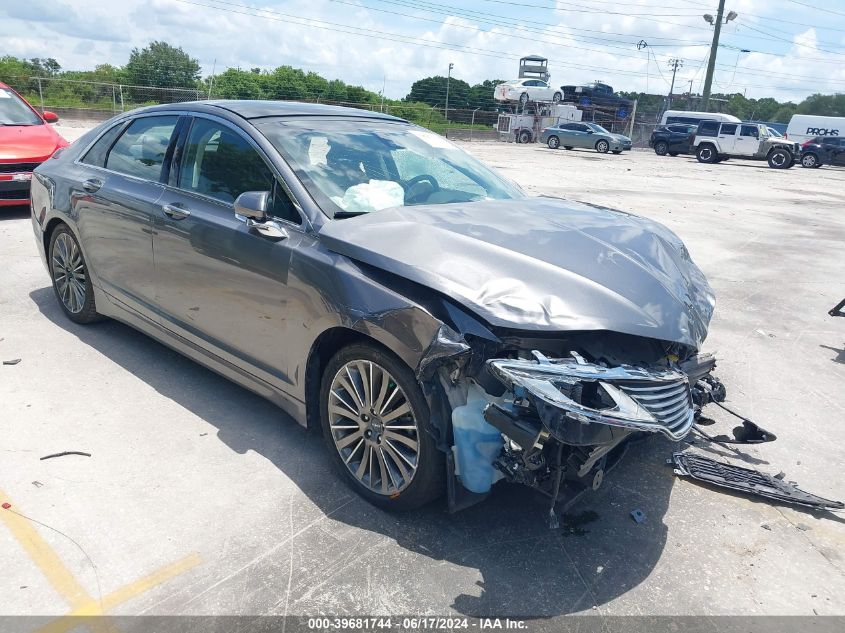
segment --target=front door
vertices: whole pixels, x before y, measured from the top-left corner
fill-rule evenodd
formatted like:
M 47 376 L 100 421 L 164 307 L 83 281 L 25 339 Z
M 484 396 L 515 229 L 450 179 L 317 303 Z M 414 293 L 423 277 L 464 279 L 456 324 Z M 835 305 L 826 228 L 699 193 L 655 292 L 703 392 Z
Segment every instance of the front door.
M 85 250 L 84 254 L 101 289 L 124 306 L 149 316 L 153 315 L 154 289 L 154 272 L 152 246 L 153 218 L 158 210 L 157 202 L 164 189 L 161 179 L 166 157 L 178 119 L 178 115 L 157 115 L 137 118 L 127 125 L 119 124 L 101 136 L 81 160 L 82 179 L 77 190 L 73 192 L 71 203 Z
M 286 283 L 293 252 L 312 239 L 300 230 L 301 217 L 256 146 L 241 131 L 216 118 L 195 117 L 191 123 L 175 157 L 169 183 L 159 202 L 153 243 L 156 275 L 156 301 L 163 326 L 227 361 L 249 368 L 250 373 L 283 389 L 294 382 L 284 371 L 285 342 L 297 326 L 290 318 L 296 301 Z M 244 191 L 271 191 L 270 212 L 288 232 L 285 240 L 264 237 L 235 216 L 233 202 Z
M 757 153 L 760 147 L 759 134 L 759 129 L 757 125 L 752 125 L 744 124 L 740 126 L 739 134 L 736 138 L 734 152 L 741 155 L 752 155 Z

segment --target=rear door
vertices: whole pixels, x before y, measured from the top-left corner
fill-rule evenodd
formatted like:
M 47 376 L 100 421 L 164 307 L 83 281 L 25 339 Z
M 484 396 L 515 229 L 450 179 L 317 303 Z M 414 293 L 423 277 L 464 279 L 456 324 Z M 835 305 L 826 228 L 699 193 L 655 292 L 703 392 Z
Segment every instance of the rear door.
M 109 129 L 99 138 L 77 163 L 79 178 L 71 194 L 73 212 L 77 218 L 77 224 L 86 259 L 99 286 L 114 300 L 123 306 L 150 317 L 154 314 L 154 273 L 152 247 L 153 216 L 158 212 L 157 202 L 164 189 L 162 181 L 175 130 L 180 119 L 178 114 L 143 115 Z
M 829 159 L 831 164 L 841 166 L 845 165 L 845 138 L 834 138 L 829 140 Z
M 166 189 L 159 201 L 155 219 L 154 251 L 156 278 L 156 297 L 161 325 L 215 355 L 241 367 L 249 366 L 250 373 L 283 389 L 293 381 L 284 368 L 285 342 L 302 323 L 295 320 L 302 297 L 286 285 L 293 251 L 314 240 L 302 230 L 302 217 L 291 201 L 285 186 L 257 145 L 239 127 L 211 115 L 194 115 L 182 132 Z M 267 238 L 235 216 L 233 202 L 243 191 L 270 191 L 270 215 L 286 228 L 286 239 Z

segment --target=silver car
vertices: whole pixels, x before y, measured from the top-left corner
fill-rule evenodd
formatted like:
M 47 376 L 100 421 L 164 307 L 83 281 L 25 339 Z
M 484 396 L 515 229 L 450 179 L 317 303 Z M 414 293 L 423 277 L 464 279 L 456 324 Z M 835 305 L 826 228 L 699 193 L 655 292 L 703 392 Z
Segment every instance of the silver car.
M 539 142 L 546 143 L 550 149 L 557 149 L 561 146 L 568 150 L 575 148 L 583 148 L 594 149 L 600 153 L 605 153 L 609 151 L 615 154 L 619 154 L 623 151 L 632 149 L 632 140 L 624 135 L 611 133 L 597 123 L 569 122 L 549 127 L 544 129 Z

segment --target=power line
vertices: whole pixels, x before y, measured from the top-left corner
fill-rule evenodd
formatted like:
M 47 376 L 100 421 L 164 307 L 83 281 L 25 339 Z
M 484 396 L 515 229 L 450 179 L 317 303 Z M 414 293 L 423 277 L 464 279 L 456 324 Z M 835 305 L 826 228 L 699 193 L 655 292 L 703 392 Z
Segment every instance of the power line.
M 807 3 L 796 0 L 787 0 L 795 4 L 800 5 L 809 8 L 831 14 L 841 16 L 845 16 L 845 13 L 821 7 Z

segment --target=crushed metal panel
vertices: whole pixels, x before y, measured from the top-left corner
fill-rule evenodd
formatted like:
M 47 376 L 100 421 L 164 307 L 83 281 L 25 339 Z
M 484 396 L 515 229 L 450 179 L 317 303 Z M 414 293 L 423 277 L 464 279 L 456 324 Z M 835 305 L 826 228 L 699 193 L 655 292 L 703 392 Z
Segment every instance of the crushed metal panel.
M 389 208 L 327 224 L 320 231 L 320 240 L 333 251 L 414 281 L 455 300 L 492 326 L 538 331 L 609 331 L 680 343 L 698 349 L 706 336 L 715 301 L 712 290 L 679 238 L 666 227 L 647 219 L 614 210 L 552 198 L 527 198 L 522 199 Z
M 716 461 L 699 455 L 684 453 L 673 453 L 676 474 L 714 485 L 786 503 L 828 510 L 843 510 L 845 506 L 842 502 L 829 500 L 806 492 L 783 480 L 758 471 Z

